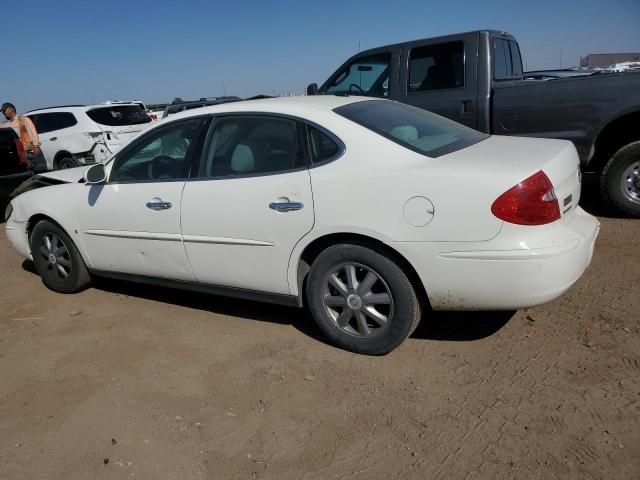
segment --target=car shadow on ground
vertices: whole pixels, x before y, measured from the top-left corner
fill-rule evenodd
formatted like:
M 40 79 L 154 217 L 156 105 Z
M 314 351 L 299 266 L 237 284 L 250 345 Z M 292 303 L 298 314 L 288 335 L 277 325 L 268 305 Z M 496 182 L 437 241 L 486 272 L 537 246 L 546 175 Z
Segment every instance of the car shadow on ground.
M 475 312 L 441 311 L 429 311 L 424 315 L 420 325 L 410 338 L 449 341 L 473 341 L 483 339 L 495 334 L 509 322 L 516 312 L 512 311 L 503 311 L 495 312 L 491 311 Z
M 629 218 L 614 211 L 605 201 L 600 191 L 600 179 L 599 175 L 585 174 L 583 176 L 581 192 L 580 205 L 583 209 L 592 215 L 599 217 L 617 219 Z
M 156 301 L 219 314 L 284 325 L 291 325 L 302 333 L 324 343 L 329 343 L 317 326 L 307 310 L 290 307 L 188 291 L 105 278 L 94 278 L 93 288 L 107 292 Z M 411 337 L 417 339 L 447 341 L 471 341 L 486 338 L 498 332 L 513 316 L 515 312 L 441 312 L 427 311 L 424 316 L 421 323 Z M 22 265 L 24 270 L 37 275 L 33 261 L 25 260 Z

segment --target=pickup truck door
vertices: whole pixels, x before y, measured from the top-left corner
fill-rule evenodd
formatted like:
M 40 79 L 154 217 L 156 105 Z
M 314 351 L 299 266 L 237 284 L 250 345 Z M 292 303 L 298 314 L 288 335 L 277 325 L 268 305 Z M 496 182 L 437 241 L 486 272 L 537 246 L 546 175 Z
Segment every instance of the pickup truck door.
M 477 56 L 479 37 L 477 33 L 471 33 L 429 40 L 423 40 L 404 44 L 402 48 L 399 77 L 399 101 L 436 113 L 473 128 L 478 128 L 477 81 Z

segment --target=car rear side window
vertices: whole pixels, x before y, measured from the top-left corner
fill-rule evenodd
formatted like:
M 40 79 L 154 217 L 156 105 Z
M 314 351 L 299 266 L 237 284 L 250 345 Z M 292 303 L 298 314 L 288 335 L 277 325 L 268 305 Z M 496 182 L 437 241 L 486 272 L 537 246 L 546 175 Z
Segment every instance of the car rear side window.
M 124 126 L 148 123 L 152 121 L 150 117 L 137 105 L 123 105 L 121 106 L 110 106 L 97 108 L 87 111 L 87 115 L 94 121 L 99 124 L 107 126 Z
M 73 114 L 69 112 L 53 112 L 49 113 L 43 113 L 28 115 L 28 116 L 33 122 L 37 132 L 41 134 L 68 128 L 77 124 L 77 120 Z
M 464 87 L 464 42 L 451 42 L 441 44 L 420 47 L 411 50 L 409 62 L 408 92 L 414 92 Z
M 488 135 L 479 132 L 435 114 L 418 108 L 395 102 L 376 100 L 362 101 L 335 108 L 336 113 L 381 135 L 386 138 L 407 148 L 430 157 L 438 157 L 461 149 L 488 138 Z
M 312 162 L 315 164 L 328 161 L 334 158 L 342 152 L 343 148 L 325 133 L 316 128 L 311 126 L 307 126 L 308 132 L 308 139 Z
M 301 125 L 293 119 L 264 115 L 233 115 L 218 118 L 213 125 L 213 130 L 209 137 L 200 169 L 200 178 L 273 174 L 289 171 L 307 166 L 307 156 L 304 151 L 303 130 Z

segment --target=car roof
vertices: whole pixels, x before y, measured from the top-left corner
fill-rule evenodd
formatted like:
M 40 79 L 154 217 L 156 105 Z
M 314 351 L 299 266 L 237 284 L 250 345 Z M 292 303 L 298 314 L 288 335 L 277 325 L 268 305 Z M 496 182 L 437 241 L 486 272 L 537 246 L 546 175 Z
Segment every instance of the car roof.
M 250 112 L 269 113 L 283 113 L 300 114 L 309 109 L 316 111 L 330 111 L 342 106 L 353 103 L 370 100 L 384 101 L 380 99 L 370 97 L 341 95 L 314 95 L 312 96 L 300 96 L 268 98 L 253 100 L 231 102 L 218 105 L 202 107 L 181 112 L 172 115 L 164 119 L 171 121 L 182 118 L 186 118 L 210 114 Z

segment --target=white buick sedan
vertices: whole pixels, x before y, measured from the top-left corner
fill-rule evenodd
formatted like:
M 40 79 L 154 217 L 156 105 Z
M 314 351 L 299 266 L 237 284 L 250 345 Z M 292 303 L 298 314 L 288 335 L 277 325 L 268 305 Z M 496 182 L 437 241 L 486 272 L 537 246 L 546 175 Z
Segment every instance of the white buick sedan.
M 199 109 L 172 116 L 132 141 L 106 164 L 38 175 L 22 187 L 7 209 L 6 235 L 17 252 L 33 261 L 46 286 L 57 292 L 75 292 L 87 287 L 93 275 L 124 279 L 309 308 L 320 329 L 335 345 L 359 353 L 384 354 L 398 346 L 416 327 L 423 313 L 433 310 L 494 310 L 526 308 L 556 299 L 576 282 L 591 260 L 599 223 L 578 206 L 580 191 L 579 161 L 573 145 L 567 141 L 488 136 L 420 109 L 389 101 L 358 97 L 318 96 L 255 100 Z

